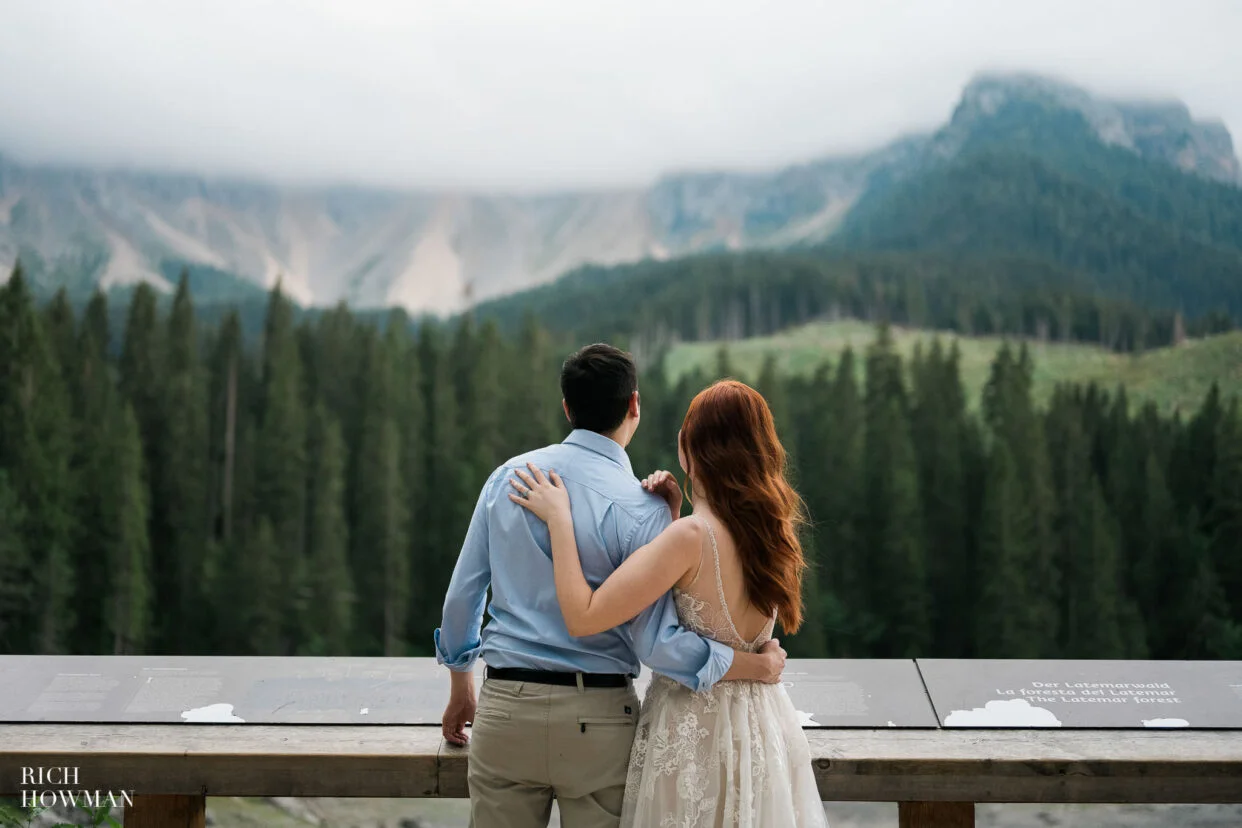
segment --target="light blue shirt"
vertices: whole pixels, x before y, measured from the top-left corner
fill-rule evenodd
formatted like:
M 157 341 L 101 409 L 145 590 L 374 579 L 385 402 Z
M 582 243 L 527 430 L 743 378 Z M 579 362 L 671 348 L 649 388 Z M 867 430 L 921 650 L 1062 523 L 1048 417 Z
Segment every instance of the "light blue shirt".
M 481 493 L 446 594 L 441 627 L 434 634 L 438 662 L 457 672 L 471 670 L 477 657 L 492 667 L 574 672 L 639 674 L 639 661 L 693 690 L 706 689 L 719 681 L 732 664 L 734 650 L 681 627 L 670 591 L 625 625 L 591 636 L 576 638 L 568 635 L 555 590 L 549 531 L 544 522 L 508 498 L 512 471 L 531 461 L 545 471 L 556 470 L 569 492 L 580 561 L 588 582 L 596 589 L 634 551 L 653 540 L 672 522 L 668 507 L 661 498 L 644 490 L 634 475 L 627 453 L 617 442 L 594 432 L 577 429 L 563 441 L 512 459 L 491 474 Z M 479 635 L 485 607 L 491 619 Z M 489 605 L 485 595 L 490 584 L 492 597 Z

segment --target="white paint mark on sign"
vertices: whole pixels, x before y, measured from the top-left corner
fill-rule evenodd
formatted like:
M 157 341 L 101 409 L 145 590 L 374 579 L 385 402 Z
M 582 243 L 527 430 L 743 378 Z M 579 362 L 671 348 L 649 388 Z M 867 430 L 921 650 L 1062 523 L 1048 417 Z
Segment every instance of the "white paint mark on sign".
M 1187 720 L 1178 718 L 1156 718 L 1158 719 L 1143 720 L 1144 727 L 1153 728 L 1166 728 L 1189 727 L 1189 723 Z
M 182 720 L 192 723 L 241 723 L 245 720 L 233 714 L 233 704 L 217 703 L 207 706 L 188 710 L 181 713 Z
M 983 727 L 1060 727 L 1061 723 L 1051 711 L 1033 706 L 1024 699 L 991 700 L 982 708 L 974 708 L 970 710 L 952 710 L 943 723 L 948 726 Z

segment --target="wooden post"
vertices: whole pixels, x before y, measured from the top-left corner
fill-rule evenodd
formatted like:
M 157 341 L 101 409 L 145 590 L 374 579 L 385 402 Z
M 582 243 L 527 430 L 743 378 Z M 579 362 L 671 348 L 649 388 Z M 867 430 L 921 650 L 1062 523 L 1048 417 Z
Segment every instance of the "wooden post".
M 970 802 L 904 802 L 899 802 L 899 828 L 973 828 L 975 821 L 974 815 L 975 805 Z
M 134 795 L 132 806 L 126 808 L 124 814 L 124 828 L 206 828 L 206 797 L 202 795 Z

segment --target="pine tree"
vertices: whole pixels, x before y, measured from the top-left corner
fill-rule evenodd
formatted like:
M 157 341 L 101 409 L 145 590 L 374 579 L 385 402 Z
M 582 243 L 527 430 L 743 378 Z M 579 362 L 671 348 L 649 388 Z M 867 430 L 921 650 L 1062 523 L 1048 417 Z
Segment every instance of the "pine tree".
M 10 637 L 21 648 L 43 653 L 55 653 L 67 651 L 75 624 L 71 603 L 74 589 L 71 557 L 73 492 L 70 475 L 73 429 L 69 400 L 57 365 L 49 347 L 21 269 L 18 265 L 0 292 L 0 424 L 0 470 L 7 470 L 22 519 L 20 533 L 30 562 L 29 581 L 38 598 L 24 628 L 15 628 Z
M 969 649 L 971 594 L 973 561 L 969 555 L 965 470 L 967 430 L 965 396 L 960 377 L 960 355 L 956 344 L 947 356 L 937 339 L 926 357 L 917 354 L 911 366 L 913 401 L 911 413 L 913 440 L 918 460 L 921 502 L 928 562 L 933 596 L 934 637 L 938 654 L 947 657 L 965 657 Z
M 157 612 L 167 625 L 160 631 L 163 649 L 184 653 L 198 651 L 202 646 L 199 624 L 208 611 L 210 585 L 206 583 L 208 564 L 207 476 L 208 458 L 207 426 L 208 398 L 194 309 L 189 291 L 188 274 L 183 272 L 167 323 L 164 394 L 161 402 L 162 436 L 164 443 L 158 457 L 164 467 L 157 477 L 163 483 L 152 499 L 154 513 L 152 538 L 157 589 Z
M 432 629 L 461 546 L 477 491 L 470 493 L 462 475 L 461 457 L 463 433 L 449 356 L 441 331 L 433 325 L 423 325 L 419 333 L 418 354 L 425 424 L 422 435 L 424 466 L 423 478 L 437 493 L 437 500 L 445 505 L 421 522 L 421 538 L 423 545 L 415 561 L 414 577 L 417 600 L 424 613 L 422 629 Z
M 885 632 L 877 655 L 884 657 L 914 657 L 926 654 L 931 642 L 930 596 L 923 538 L 916 461 L 911 438 L 907 395 L 900 356 L 895 352 L 890 330 L 885 325 L 868 351 L 866 372 L 864 448 L 864 541 L 871 553 L 868 570 L 869 610 L 885 622 Z
M 1051 657 L 1057 650 L 1060 583 L 1058 576 L 1056 546 L 1052 523 L 1054 503 L 1043 424 L 1037 414 L 1031 395 L 1033 367 L 1025 344 L 1015 359 L 1010 347 L 1005 343 L 994 360 L 983 398 L 983 411 L 992 439 L 1004 442 L 1023 493 L 1020 511 L 1016 518 L 1016 551 L 1022 576 L 1028 587 L 1028 599 L 1014 604 L 1012 611 L 1018 615 L 1027 658 Z
M 105 544 L 108 576 L 106 587 L 96 598 L 107 602 L 106 628 L 110 641 L 110 651 L 114 654 L 143 653 L 151 620 L 150 553 L 148 532 L 148 498 L 142 466 L 143 455 L 136 417 L 130 404 L 113 406 L 108 432 L 108 453 L 112 466 L 111 485 L 104 495 L 103 512 L 107 517 L 109 530 Z
M 405 458 L 412 456 L 401 444 L 401 432 L 396 426 L 393 408 L 396 357 L 381 338 L 370 332 L 364 334 L 362 427 L 358 449 L 357 477 L 354 482 L 354 524 L 350 535 L 354 578 L 359 594 L 368 596 L 368 600 L 359 604 L 354 633 L 358 651 L 375 654 L 402 655 L 408 627 L 412 585 L 410 568 L 412 527 L 409 521 L 409 498 L 406 488 Z M 417 537 L 424 544 L 417 553 L 434 554 L 434 541 L 443 516 L 437 511 L 427 511 L 417 529 Z M 425 478 L 431 491 L 437 490 L 438 482 L 434 477 Z M 410 396 L 420 395 L 423 389 L 410 389 Z M 414 560 L 426 567 L 424 558 Z
M 310 509 L 308 541 L 308 582 L 309 601 L 304 622 L 306 632 L 305 654 L 348 656 L 351 641 L 355 595 L 349 565 L 349 530 L 345 513 L 345 445 L 339 427 L 320 402 L 312 413 L 309 440 L 310 465 L 308 483 Z
M 210 359 L 209 474 L 208 513 L 214 539 L 220 544 L 229 545 L 250 520 L 249 499 L 250 469 L 248 445 L 252 433 L 250 413 L 252 409 L 253 383 L 250 361 L 243 349 L 240 318 L 235 310 L 227 314 L 214 338 Z
M 1216 439 L 1217 453 L 1210 485 L 1212 512 L 1208 517 L 1211 535 L 1212 562 L 1229 605 L 1230 616 L 1235 623 L 1242 625 L 1242 412 L 1236 397 L 1218 423 Z
M 305 580 L 307 575 L 305 556 L 306 498 L 306 422 L 304 412 L 301 359 L 294 331 L 292 306 L 277 284 L 270 294 L 264 333 L 262 382 L 256 450 L 256 496 L 261 516 L 269 523 L 276 559 L 271 573 L 276 579 L 268 584 L 259 584 L 263 600 L 270 601 L 274 611 L 281 620 L 279 654 L 290 654 L 296 651 L 302 635 L 299 625 L 305 610 Z
M 238 573 L 238 585 L 232 597 L 241 599 L 238 615 L 240 634 L 238 644 L 244 653 L 256 655 L 284 655 L 288 646 L 285 609 L 287 603 L 272 600 L 272 595 L 284 586 L 284 575 L 281 571 L 281 559 L 285 551 L 275 536 L 270 519 L 262 516 L 243 544 L 238 545 L 232 568 Z M 230 612 L 229 604 L 217 608 L 217 612 Z
M 818 493 L 812 495 L 811 515 L 817 527 L 820 550 L 817 556 L 823 567 L 820 585 L 831 598 L 831 605 L 839 609 L 835 630 L 835 655 L 859 657 L 870 654 L 881 630 L 880 622 L 868 599 L 866 577 L 869 556 L 865 547 L 864 498 L 864 470 L 865 414 L 858 384 L 856 362 L 852 349 L 846 348 L 830 381 L 826 369 L 817 375 L 812 387 L 822 389 L 827 385 L 821 413 L 806 425 L 816 434 L 817 447 L 805 456 L 820 458 L 816 465 L 825 472 L 816 476 Z
M 1164 623 L 1159 623 L 1171 599 L 1173 584 L 1186 575 L 1183 568 L 1176 565 L 1178 550 L 1176 541 L 1180 523 L 1175 513 L 1173 498 L 1169 491 L 1164 472 L 1153 450 L 1148 450 L 1143 469 L 1143 491 L 1136 546 L 1132 551 L 1132 579 L 1135 586 L 1133 596 L 1139 615 L 1148 621 L 1149 645 L 1152 656 L 1168 659 L 1172 644 L 1168 639 Z
M 61 372 L 62 378 L 67 382 L 74 372 L 78 358 L 76 338 L 76 322 L 73 309 L 69 300 L 67 291 L 61 287 L 43 312 L 43 322 L 50 350 Z
M 1007 445 L 1004 441 L 996 440 L 987 457 L 978 535 L 977 605 L 975 610 L 974 655 L 980 658 L 1022 658 L 1038 649 L 1032 645 L 1018 609 L 1023 601 L 1028 600 L 1028 586 L 1023 577 L 1023 543 L 1021 527 L 1022 497 L 1020 481 Z
M 526 315 L 523 320 L 507 370 L 508 388 L 506 410 L 513 412 L 509 428 L 504 430 L 508 439 L 502 453 L 505 457 L 511 457 L 561 439 L 567 432 L 568 426 L 561 408 L 561 397 L 558 383 L 559 373 L 559 362 L 551 351 L 550 337 L 532 315 Z
M 163 446 L 161 401 L 164 373 L 163 360 L 166 350 L 157 316 L 157 298 L 152 287 L 143 281 L 134 291 L 128 310 L 119 365 L 119 383 L 123 394 L 133 407 L 144 443 L 145 461 L 151 489 L 158 492 L 163 482 L 153 475 L 163 467 L 158 461 L 158 452 Z
M 17 492 L 9 482 L 8 473 L 0 468 L 0 653 L 17 653 L 28 652 L 30 648 L 29 630 L 33 627 L 34 597 L 31 582 L 31 562 L 24 538 L 25 518 Z
M 102 294 L 96 294 L 87 319 L 103 314 L 104 325 L 83 324 L 78 340 L 79 368 L 77 375 L 71 378 L 75 401 L 76 439 L 72 463 L 79 484 L 74 507 L 76 530 L 73 543 L 75 572 L 77 576 L 75 602 L 78 625 L 75 637 L 78 650 L 85 653 L 111 653 L 114 644 L 107 614 L 110 608 L 99 592 L 109 581 L 109 567 L 112 559 L 110 541 L 116 529 L 115 499 L 116 473 L 119 467 L 114 456 L 119 410 L 124 405 L 102 342 L 107 339 L 106 300 Z M 140 465 L 138 483 L 145 489 L 147 479 Z

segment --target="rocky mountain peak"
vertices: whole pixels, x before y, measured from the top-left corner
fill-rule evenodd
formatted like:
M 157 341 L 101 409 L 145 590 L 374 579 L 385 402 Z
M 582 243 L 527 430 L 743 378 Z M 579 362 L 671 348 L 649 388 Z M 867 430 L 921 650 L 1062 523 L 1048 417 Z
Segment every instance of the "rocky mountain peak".
M 941 152 L 954 152 L 963 136 L 1011 103 L 1023 103 L 1078 112 L 1102 142 L 1134 151 L 1146 159 L 1167 163 L 1189 173 L 1232 184 L 1242 185 L 1242 169 L 1234 149 L 1232 137 L 1224 123 L 1215 119 L 1195 120 L 1185 102 L 1177 100 L 1118 100 L 1094 94 L 1083 88 L 1056 78 L 1030 73 L 983 73 L 974 77 L 964 91 L 947 131 L 960 140 L 950 140 Z

